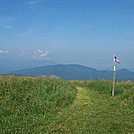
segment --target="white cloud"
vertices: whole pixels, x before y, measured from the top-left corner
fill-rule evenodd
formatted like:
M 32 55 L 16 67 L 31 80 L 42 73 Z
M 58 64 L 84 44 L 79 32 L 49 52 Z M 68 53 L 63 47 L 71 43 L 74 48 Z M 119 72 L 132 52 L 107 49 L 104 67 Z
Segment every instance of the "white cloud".
M 38 51 L 33 51 L 33 58 L 43 58 L 48 57 L 49 53 L 49 51 L 45 50 L 36 50 Z
M 25 51 L 22 51 L 17 55 L 22 56 L 29 56 L 29 53 Z
M 8 50 L 0 50 L 0 55 L 5 55 L 9 53 Z
M 8 50 L 0 50 L 0 56 L 7 56 L 5 55 L 11 56 L 20 57 L 24 57 L 38 59 L 43 59 L 48 57 L 50 52 L 47 50 L 41 50 L 39 49 L 35 51 L 25 51 L 23 50 L 19 52 L 11 52 L 10 54 Z

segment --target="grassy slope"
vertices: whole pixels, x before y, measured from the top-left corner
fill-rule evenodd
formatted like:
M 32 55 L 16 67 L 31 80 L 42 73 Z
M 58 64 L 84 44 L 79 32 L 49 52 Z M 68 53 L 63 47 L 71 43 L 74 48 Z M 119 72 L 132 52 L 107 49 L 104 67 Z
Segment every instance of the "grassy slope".
M 57 112 L 61 110 L 62 108 L 66 107 L 70 104 L 71 104 L 74 99 L 76 95 L 76 91 L 74 86 L 71 84 L 62 80 L 54 79 L 37 78 L 25 77 L 14 77 L 10 76 L 8 77 L 0 77 L 0 108 L 1 106 L 0 113 L 0 133 L 4 134 L 13 133 L 13 134 L 18 133 L 24 134 L 29 133 L 46 133 L 50 122 L 53 120 L 53 116 L 57 115 Z
M 61 80 L 48 79 L 44 80 L 39 78 L 33 78 L 35 79 L 27 78 L 23 79 L 10 77 L 11 78 L 2 79 L 0 84 L 1 98 L 0 103 L 2 108 L 0 112 L 2 119 L 1 117 L 0 123 L 2 124 L 0 127 L 0 132 L 3 133 L 51 133 L 57 134 L 64 133 L 70 133 L 77 134 L 81 133 L 88 134 L 101 134 L 113 133 L 117 134 L 119 133 L 130 134 L 134 133 L 134 91 L 134 87 L 133 83 L 129 83 L 119 82 L 117 86 L 120 91 L 115 97 L 111 97 L 111 93 L 107 90 L 111 84 L 110 82 L 106 81 L 95 81 L 73 82 L 76 84 L 77 92 L 72 84 Z M 8 83 L 4 85 L 7 80 L 8 79 Z M 129 91 L 128 92 L 127 88 L 132 90 Z M 4 91 L 2 90 L 4 87 Z
M 71 106 L 66 108 L 61 112 L 57 115 L 55 123 L 52 123 L 51 133 L 55 132 L 56 133 L 60 132 L 71 133 L 85 133 L 98 134 L 103 133 L 101 134 L 114 133 L 116 134 L 121 133 L 130 133 L 134 132 L 134 112 L 132 111 L 128 113 L 123 111 L 122 110 L 122 106 L 120 106 L 122 102 L 118 101 L 118 97 L 114 97 L 114 98 L 107 95 L 103 95 L 96 91 L 91 90 L 79 87 L 77 87 L 78 91 L 77 97 Z

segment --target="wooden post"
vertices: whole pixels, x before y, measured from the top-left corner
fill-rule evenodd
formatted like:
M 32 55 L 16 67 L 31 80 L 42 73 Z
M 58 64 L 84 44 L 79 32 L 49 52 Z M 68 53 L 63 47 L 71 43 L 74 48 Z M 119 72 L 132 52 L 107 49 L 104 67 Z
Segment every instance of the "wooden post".
M 114 66 L 113 71 L 113 87 L 112 92 L 112 96 L 114 96 L 115 88 L 115 83 L 116 71 L 116 66 L 114 64 L 113 68 Z

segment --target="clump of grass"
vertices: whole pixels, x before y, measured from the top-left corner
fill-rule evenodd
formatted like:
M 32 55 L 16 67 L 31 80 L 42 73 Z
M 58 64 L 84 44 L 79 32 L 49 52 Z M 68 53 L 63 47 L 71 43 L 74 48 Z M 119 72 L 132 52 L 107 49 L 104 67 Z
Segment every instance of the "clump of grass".
M 1 119 L 0 120 L 0 133 L 31 133 L 35 131 L 37 131 L 42 128 L 40 127 L 51 120 L 51 116 L 55 115 L 62 108 L 66 107 L 70 104 L 71 104 L 74 99 L 76 95 L 76 90 L 74 86 L 66 81 L 60 80 L 61 79 L 49 78 L 42 78 L 25 77 L 4 76 L 0 77 L 0 107 L 1 105 L 0 115 Z
M 89 80 L 85 81 L 75 81 L 74 83 L 79 86 L 84 86 L 82 87 L 89 88 L 91 90 L 95 90 L 99 92 L 99 93 L 106 94 L 110 94 L 112 91 L 112 81 L 102 80 L 92 80 L 88 81 Z M 134 84 L 133 82 L 125 81 L 127 82 L 123 81 L 116 81 L 115 86 L 115 95 L 122 95 L 131 94 L 129 93 L 134 91 Z

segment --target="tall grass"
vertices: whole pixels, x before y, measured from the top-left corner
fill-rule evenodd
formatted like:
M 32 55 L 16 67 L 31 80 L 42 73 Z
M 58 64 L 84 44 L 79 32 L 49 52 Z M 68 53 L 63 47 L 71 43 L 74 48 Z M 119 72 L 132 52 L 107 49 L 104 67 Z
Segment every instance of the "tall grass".
M 88 80 L 86 81 L 73 81 L 79 86 L 81 86 L 89 88 L 90 90 L 94 90 L 98 91 L 103 94 L 105 93 L 106 94 L 110 94 L 112 91 L 112 81 L 102 80 L 92 80 L 88 81 Z M 115 86 L 115 95 L 121 95 L 132 94 L 130 93 L 134 91 L 134 83 L 130 81 L 116 81 Z
M 134 131 L 134 95 L 134 82 L 127 82 L 117 81 L 115 88 L 115 95 L 113 98 L 111 95 L 112 85 L 112 81 L 101 81 L 97 80 L 91 81 L 65 81 L 60 79 L 54 78 L 28 77 L 1 76 L 0 77 L 0 134 L 39 134 L 50 133 L 56 134 L 65 133 L 89 133 L 93 134 L 100 133 L 133 133 Z
M 76 93 L 75 87 L 71 84 L 65 81 L 59 79 L 51 78 L 41 78 L 23 77 L 19 77 L 9 76 L 3 77 L 4 76 L 0 77 L 0 108 L 1 106 L 0 115 L 0 133 L 6 134 L 9 133 L 27 133 L 40 132 L 41 126 L 42 128 L 46 122 L 46 124 L 51 120 L 51 116 L 54 116 L 61 108 L 66 107 L 70 104 L 71 104 L 75 97 Z M 43 130 L 43 132 L 47 131 L 48 130 Z
M 95 129 L 93 133 L 99 133 L 99 131 L 105 133 L 116 133 L 133 134 L 134 132 L 134 83 L 129 81 L 116 81 L 115 90 L 115 96 L 113 97 L 111 96 L 112 88 L 112 81 L 99 80 L 93 81 L 75 81 L 76 85 L 82 87 L 87 90 L 87 94 L 93 100 L 91 100 L 93 104 L 92 109 L 94 109 L 93 114 L 97 115 L 95 117 L 90 119 L 90 121 L 94 122 L 98 125 L 96 125 L 96 131 Z M 91 129 L 94 125 L 89 125 Z M 89 110 L 89 114 L 90 113 L 93 111 Z M 89 109 L 91 109 L 90 106 Z
M 120 103 L 121 108 L 122 106 L 122 111 L 130 113 L 134 112 L 134 83 L 130 81 L 116 81 L 115 88 L 115 99 L 117 99 L 117 103 Z M 97 81 L 85 81 L 77 82 L 77 84 L 82 86 L 88 88 L 88 92 L 90 90 L 98 91 L 100 94 L 104 95 L 106 95 L 110 96 L 112 91 L 112 81 L 107 81 L 103 80 L 105 81 L 95 80 Z

